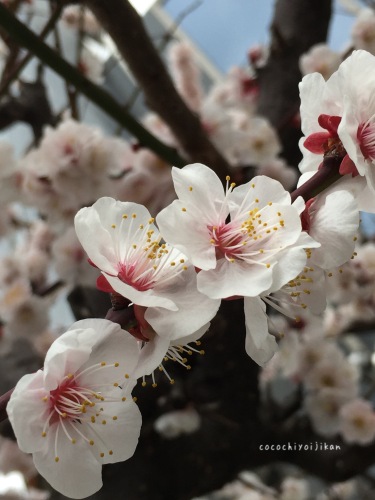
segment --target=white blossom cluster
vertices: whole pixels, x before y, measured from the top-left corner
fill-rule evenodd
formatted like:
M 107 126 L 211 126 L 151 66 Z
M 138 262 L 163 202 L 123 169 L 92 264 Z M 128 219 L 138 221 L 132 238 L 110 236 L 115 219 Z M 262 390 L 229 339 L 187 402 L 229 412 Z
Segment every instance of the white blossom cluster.
M 1 342 L 12 337 L 45 336 L 41 352 L 46 351 L 44 368 L 19 380 L 6 408 L 21 451 L 32 455 L 33 462 L 2 444 L 0 449 L 7 457 L 13 452 L 24 477 L 39 472 L 57 490 L 73 498 L 83 498 L 100 490 L 102 465 L 127 460 L 136 450 L 142 419 L 132 391 L 139 380 L 142 385 L 158 369 L 174 384 L 167 365 L 170 359 L 189 369 L 185 353 L 202 352 L 200 344 L 223 300 L 243 300 L 246 330 L 244 345 L 247 355 L 262 367 L 260 386 L 264 395 L 280 373 L 303 391 L 302 407 L 316 433 L 327 438 L 340 434 L 345 442 L 366 445 L 375 441 L 375 410 L 360 392 L 362 371 L 336 343 L 349 321 L 375 320 L 375 244 L 358 244 L 360 209 L 375 213 L 375 58 L 371 53 L 371 19 L 359 15 L 352 41 L 358 49 L 339 66 L 339 57 L 321 46 L 301 58 L 301 68 L 306 75 L 300 85 L 301 99 L 302 153 L 300 188 L 326 167 L 323 160 L 337 147 L 342 155 L 335 182 L 310 196 L 292 198 L 287 189 L 295 184 L 294 174 L 279 157 L 280 147 L 275 130 L 255 113 L 258 89 L 254 74 L 234 69 L 225 82 L 204 96 L 190 47 L 179 43 L 172 50 L 172 67 L 178 89 L 192 110 L 198 114 L 208 135 L 233 167 L 256 166 L 256 177 L 238 186 L 228 177 L 225 187 L 210 167 L 197 163 L 170 170 L 169 166 L 143 147 L 138 151 L 125 140 L 106 137 L 97 129 L 70 119 L 45 130 L 42 141 L 17 164 L 8 145 L 0 144 L 1 205 L 0 230 L 2 235 L 23 223 L 12 203 L 19 199 L 36 209 L 44 222 L 25 223 L 24 238 L 15 244 L 13 254 L 0 261 L 0 294 Z M 67 286 L 96 284 L 99 289 L 125 301 L 134 312 L 134 323 L 126 330 L 108 319 L 79 320 L 55 340 L 49 329 L 48 311 L 55 298 L 43 294 L 51 279 L 48 264 Z M 193 407 L 162 415 L 155 423 L 155 430 L 168 440 L 200 428 L 200 417 Z M 290 478 L 283 483 L 278 496 L 266 488 L 238 495 L 238 499 L 307 498 L 305 482 Z M 63 20 L 71 26 L 82 25 L 91 35 L 99 35 L 95 20 L 86 11 L 83 20 L 75 7 L 67 8 Z M 151 131 L 169 145 L 179 147 L 172 133 L 159 118 L 150 114 L 144 121 Z M 263 55 L 251 56 L 260 65 Z

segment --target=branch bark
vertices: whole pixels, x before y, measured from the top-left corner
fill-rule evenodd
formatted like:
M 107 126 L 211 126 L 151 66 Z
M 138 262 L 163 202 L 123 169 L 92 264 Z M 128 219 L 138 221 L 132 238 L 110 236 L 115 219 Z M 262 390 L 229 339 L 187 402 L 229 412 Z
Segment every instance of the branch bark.
M 312 2 L 308 0 L 278 0 L 276 4 L 271 29 L 271 41 L 269 58 L 266 65 L 258 70 L 259 85 L 260 89 L 258 110 L 261 115 L 265 116 L 278 131 L 283 145 L 283 156 L 292 164 L 297 165 L 301 158 L 297 143 L 301 134 L 294 120 L 300 105 L 298 84 L 302 77 L 299 67 L 299 57 L 314 45 L 326 41 L 332 10 L 332 0 L 319 0 Z
M 152 43 L 137 12 L 127 0 L 111 0 L 111 2 L 104 2 L 100 0 L 85 0 L 85 4 L 92 10 L 104 28 L 112 38 L 144 93 L 147 104 L 170 127 L 190 162 L 201 162 L 206 164 L 215 171 L 223 181 L 230 172 L 229 165 L 208 139 L 197 116 L 192 113 L 178 93 L 156 49 Z

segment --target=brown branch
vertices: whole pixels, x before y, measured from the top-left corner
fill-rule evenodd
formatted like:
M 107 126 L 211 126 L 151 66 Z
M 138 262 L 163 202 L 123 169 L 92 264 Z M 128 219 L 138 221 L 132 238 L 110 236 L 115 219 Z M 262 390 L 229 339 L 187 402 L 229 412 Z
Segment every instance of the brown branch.
M 14 390 L 14 388 L 13 388 L 1 396 L 0 397 L 0 422 L 4 421 L 8 416 L 6 411 L 6 407 L 9 401 L 10 397 Z
M 127 0 L 111 0 L 111 2 L 104 2 L 100 0 L 85 0 L 85 4 L 91 9 L 116 44 L 119 50 L 144 93 L 147 104 L 170 127 L 190 162 L 202 162 L 211 167 L 223 181 L 229 173 L 229 165 L 208 139 L 197 116 L 192 113 L 178 93 L 156 49 L 152 43 L 137 12 Z
M 299 57 L 314 45 L 326 41 L 332 8 L 332 0 L 319 0 L 312 2 L 308 0 L 277 0 L 271 27 L 271 38 L 270 55 L 266 65 L 258 70 L 258 78 L 260 91 L 258 112 L 267 118 L 278 131 L 284 148 L 283 155 L 291 164 L 297 165 L 301 158 L 297 144 L 300 132 L 293 122 L 293 119 L 298 112 L 300 103 L 298 89 L 298 84 L 302 76 L 299 67 Z

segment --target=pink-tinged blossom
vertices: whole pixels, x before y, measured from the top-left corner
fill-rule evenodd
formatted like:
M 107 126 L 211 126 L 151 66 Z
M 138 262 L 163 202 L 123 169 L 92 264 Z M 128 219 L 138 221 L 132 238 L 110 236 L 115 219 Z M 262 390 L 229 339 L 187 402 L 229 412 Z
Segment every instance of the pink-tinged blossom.
M 375 57 L 362 50 L 357 50 L 341 64 L 338 70 L 325 82 L 321 75 L 316 73 L 305 76 L 300 84 L 302 130 L 305 136 L 299 141 L 304 157 L 299 167 L 302 172 L 316 171 L 323 160 L 323 155 L 335 150 L 342 154 L 342 158 L 339 170 L 342 175 L 348 174 L 354 177 L 359 175 L 365 178 L 368 188 L 373 192 L 375 188 L 375 95 L 373 91 L 374 79 Z M 360 198 L 364 205 L 359 208 L 374 211 L 373 197 L 368 191 L 360 194 Z
M 318 248 L 312 249 L 309 261 L 309 266 L 317 266 L 323 269 L 328 269 L 340 266 L 349 260 L 353 254 L 355 245 L 356 238 L 359 228 L 359 213 L 358 206 L 354 197 L 349 191 L 339 189 L 341 188 L 334 186 L 327 189 L 316 197 L 309 200 L 302 215 L 302 219 L 303 229 L 313 238 L 322 245 Z
M 321 74 L 324 78 L 326 80 L 337 70 L 341 61 L 341 55 L 331 49 L 326 44 L 322 44 L 318 44 L 311 47 L 309 51 L 300 57 L 299 65 L 303 75 L 316 72 Z
M 370 403 L 364 400 L 356 399 L 346 404 L 340 411 L 341 422 L 340 431 L 344 440 L 348 443 L 354 443 L 363 445 L 367 445 L 373 442 L 375 438 L 375 413 Z
M 174 380 L 170 375 L 168 371 L 168 363 L 174 362 L 182 366 L 187 369 L 191 368 L 187 356 L 194 354 L 192 353 L 204 354 L 204 350 L 200 349 L 201 343 L 199 339 L 204 335 L 211 324 L 207 324 L 200 328 L 192 334 L 175 340 L 170 340 L 162 336 L 158 335 L 150 329 L 147 329 L 148 341 L 140 343 L 141 350 L 140 351 L 139 360 L 134 372 L 134 376 L 138 378 L 142 377 L 143 380 L 142 385 L 147 385 L 146 376 L 151 375 L 153 387 L 156 387 L 154 372 L 157 368 L 167 377 L 171 384 L 174 384 Z
M 140 412 L 129 394 L 137 381 L 131 376 L 138 359 L 138 349 L 136 340 L 116 324 L 107 320 L 92 319 L 79 321 L 53 343 L 46 356 L 44 369 L 21 378 L 16 387 L 7 406 L 7 411 L 20 448 L 24 453 L 32 453 L 36 468 L 56 490 L 72 498 L 83 498 L 97 492 L 102 487 L 101 470 L 103 464 L 126 460 L 132 456 L 137 445 L 141 424 Z
M 197 291 L 195 270 L 181 251 L 161 241 L 161 236 L 148 211 L 144 206 L 135 203 L 115 201 L 111 198 L 101 198 L 91 207 L 81 209 L 75 217 L 75 226 L 78 238 L 93 264 L 101 270 L 103 275 L 99 283 L 109 291 L 113 290 L 132 302 L 135 305 L 141 327 L 143 318 L 157 334 L 171 340 L 181 338 L 194 333 L 212 319 L 216 313 L 220 303 L 218 299 L 211 299 Z
M 352 31 L 352 36 L 353 44 L 356 49 L 362 49 L 367 51 L 375 55 L 375 14 L 373 9 L 369 8 L 364 8 L 366 9 L 361 9 L 353 26 Z
M 281 493 L 279 499 L 282 500 L 308 500 L 311 496 L 309 485 L 309 483 L 307 480 L 300 478 L 288 477 L 283 480 L 281 487 Z
M 353 399 L 358 393 L 358 384 L 359 374 L 358 369 L 347 361 L 343 355 L 332 358 L 328 358 L 326 357 L 312 368 L 311 372 L 306 375 L 304 382 L 306 389 L 313 391 L 318 391 L 329 388 L 330 389 L 342 390 Z
M 173 439 L 185 434 L 191 434 L 195 432 L 200 428 L 201 420 L 199 413 L 193 408 L 185 408 L 187 409 L 173 411 L 163 414 L 154 421 L 154 428 L 158 434 L 167 439 Z
M 286 190 L 290 190 L 296 185 L 298 176 L 296 170 L 292 167 L 288 166 L 284 160 L 280 158 L 275 158 L 262 163 L 261 163 L 257 170 L 257 175 L 264 175 L 273 179 L 279 181 Z
M 49 312 L 50 302 L 47 298 L 39 297 L 33 294 L 28 281 L 19 279 L 3 290 L 0 296 L 0 313 L 1 317 L 6 324 L 6 330 L 9 335 L 30 338 L 38 335 L 44 331 L 49 323 Z
M 344 404 L 350 402 L 350 396 L 343 390 L 332 388 L 325 388 L 316 393 L 312 393 L 307 396 L 304 403 L 307 412 L 311 420 L 312 426 L 317 433 L 325 437 L 332 437 L 338 434 L 340 426 L 340 411 Z
M 302 230 L 300 215 L 303 206 L 292 207 L 289 193 L 278 182 L 263 176 L 256 177 L 248 183 L 235 188 L 232 183 L 225 192 L 219 179 L 213 171 L 201 164 L 192 164 L 180 170 L 173 167 L 172 173 L 177 194 L 179 198 L 157 216 L 157 221 L 165 239 L 188 255 L 194 265 L 200 269 L 197 280 L 198 288 L 201 292 L 214 299 L 245 296 L 246 338 L 246 350 L 258 363 L 263 364 L 271 358 L 277 347 L 274 337 L 269 336 L 264 302 L 260 298 L 278 290 L 302 270 L 307 259 L 304 248 L 319 245 Z
M 65 7 L 62 14 L 62 21 L 69 27 L 76 29 L 81 29 L 85 32 L 89 34 L 94 36 L 99 35 L 101 31 L 101 27 L 96 18 L 92 12 L 86 8 L 83 11 L 80 5 L 70 5 Z
M 87 256 L 75 233 L 74 227 L 70 227 L 65 233 L 58 237 L 54 242 L 52 246 L 52 255 L 54 263 L 54 267 L 59 277 L 71 286 L 80 284 L 81 285 L 94 287 L 99 274 L 98 270 L 92 267 L 87 265 Z
M 199 70 L 194 58 L 194 51 L 190 44 L 186 42 L 176 42 L 170 49 L 169 55 L 172 75 L 175 81 L 177 89 L 187 104 L 193 111 L 198 112 L 200 108 L 203 92 L 201 85 Z
M 375 57 L 365 51 L 359 50 L 353 52 L 351 56 L 342 63 L 338 71 L 343 105 L 342 119 L 338 128 L 338 134 L 349 156 L 354 163 L 360 175 L 365 177 L 368 185 L 374 192 L 375 188 L 375 94 L 374 89 L 375 79 L 374 75 L 375 67 Z

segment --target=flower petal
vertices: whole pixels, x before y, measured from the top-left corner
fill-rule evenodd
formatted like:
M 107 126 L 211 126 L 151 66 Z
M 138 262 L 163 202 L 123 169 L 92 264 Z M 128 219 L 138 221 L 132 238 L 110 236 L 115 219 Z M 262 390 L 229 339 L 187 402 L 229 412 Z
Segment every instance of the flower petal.
M 259 264 L 249 265 L 248 263 L 238 260 L 231 262 L 225 259 L 219 259 L 216 270 L 202 271 L 197 276 L 198 290 L 213 299 L 224 298 L 238 295 L 241 296 L 248 296 L 253 297 L 258 295 L 271 286 L 272 280 L 272 266 L 268 269 L 265 264 Z
M 142 291 L 137 290 L 133 287 L 125 283 L 116 277 L 105 275 L 108 282 L 115 291 L 135 304 L 146 307 L 160 307 L 174 311 L 178 309 L 174 302 L 169 298 L 161 294 L 159 294 L 157 290 L 153 289 Z
M 17 439 L 18 445 L 21 450 L 26 453 L 32 453 L 40 450 L 46 445 L 42 433 L 44 424 L 48 417 L 48 408 L 43 400 L 47 393 L 43 386 L 43 371 L 39 369 L 36 373 L 24 375 L 18 382 L 7 406 L 7 413 Z
M 137 446 L 142 422 L 142 417 L 138 407 L 130 398 L 125 401 L 102 403 L 103 410 L 102 417 L 94 424 L 89 424 L 86 432 L 87 438 L 94 440 L 94 445 L 90 446 L 90 450 L 94 455 L 97 460 L 104 464 L 128 460 L 133 455 Z M 104 452 L 104 458 L 100 455 Z M 101 423 L 105 421 L 105 426 Z M 99 434 L 100 440 L 97 439 Z
M 50 484 L 55 489 L 68 497 L 77 499 L 84 498 L 98 491 L 102 486 L 101 471 L 102 467 L 98 460 L 94 457 L 90 449 L 90 445 L 76 434 L 69 430 L 76 440 L 76 444 L 72 444 L 65 434 L 60 425 L 56 424 L 50 427 L 46 437 L 47 443 L 44 449 L 33 454 L 34 464 L 38 471 Z M 56 452 L 59 459 L 57 463 L 55 460 Z
M 162 235 L 167 242 L 173 245 L 188 256 L 189 260 L 197 267 L 201 269 L 211 269 L 215 267 L 216 263 L 215 250 L 210 241 L 211 237 L 209 231 L 209 226 L 213 226 L 218 224 L 218 217 L 210 219 L 206 218 L 199 207 L 201 205 L 187 207 L 183 201 L 175 200 L 173 203 L 164 209 L 157 215 L 156 219 Z
M 209 322 L 215 315 L 220 305 L 220 299 L 213 300 L 197 290 L 197 280 L 195 271 L 190 269 L 181 274 L 185 281 L 183 285 L 173 291 L 169 290 L 165 290 L 168 295 L 173 294 L 174 301 L 178 308 L 177 311 L 170 312 L 160 308 L 148 308 L 145 314 L 145 318 L 159 335 L 171 339 L 178 339 L 191 334 Z
M 258 296 L 254 298 L 245 298 L 244 301 L 245 316 L 246 332 L 245 349 L 248 355 L 257 363 L 261 366 L 263 366 L 273 357 L 274 353 L 279 349 L 274 336 L 273 336 L 268 333 L 268 326 L 266 312 L 266 307 L 264 303 Z

